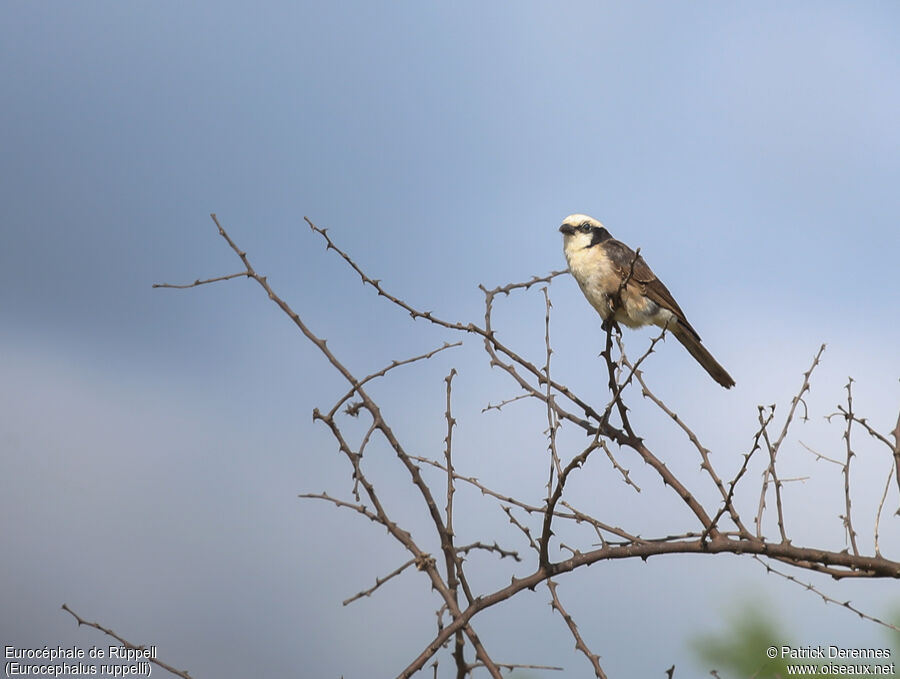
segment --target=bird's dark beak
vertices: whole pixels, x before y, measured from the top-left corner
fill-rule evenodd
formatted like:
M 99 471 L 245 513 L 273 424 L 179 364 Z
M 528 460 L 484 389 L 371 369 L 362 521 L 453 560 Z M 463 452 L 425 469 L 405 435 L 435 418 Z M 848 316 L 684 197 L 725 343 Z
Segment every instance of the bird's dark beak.
M 565 223 L 558 228 L 560 232 L 566 235 L 572 235 L 576 229 L 572 225 Z

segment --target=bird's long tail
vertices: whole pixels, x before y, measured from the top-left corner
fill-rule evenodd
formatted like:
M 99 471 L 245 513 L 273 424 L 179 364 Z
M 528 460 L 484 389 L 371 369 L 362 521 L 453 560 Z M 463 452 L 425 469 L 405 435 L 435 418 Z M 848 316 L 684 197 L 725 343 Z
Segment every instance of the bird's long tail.
M 735 382 L 725 369 L 720 365 L 703 345 L 697 336 L 689 330 L 679 326 L 674 329 L 673 334 L 692 356 L 708 373 L 716 382 L 727 389 L 734 386 Z

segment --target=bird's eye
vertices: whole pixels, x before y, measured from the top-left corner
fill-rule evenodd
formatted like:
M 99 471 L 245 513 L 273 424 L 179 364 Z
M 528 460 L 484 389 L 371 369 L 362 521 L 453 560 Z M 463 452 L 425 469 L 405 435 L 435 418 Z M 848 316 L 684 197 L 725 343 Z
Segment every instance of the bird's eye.
M 585 233 L 590 232 L 591 228 L 589 224 L 588 223 L 584 223 L 579 226 L 580 231 L 581 231 Z

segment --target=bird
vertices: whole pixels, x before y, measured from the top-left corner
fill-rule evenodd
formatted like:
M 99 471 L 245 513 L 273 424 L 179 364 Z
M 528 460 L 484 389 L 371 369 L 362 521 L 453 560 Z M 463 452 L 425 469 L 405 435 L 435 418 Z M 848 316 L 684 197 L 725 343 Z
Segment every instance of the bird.
M 667 288 L 655 275 L 639 253 L 614 238 L 600 221 L 584 214 L 572 214 L 565 218 L 558 230 L 563 234 L 563 248 L 569 270 L 588 301 L 603 319 L 605 328 L 610 322 L 620 323 L 631 328 L 654 325 L 671 332 L 675 337 L 716 382 L 728 390 L 735 385 L 735 381 L 702 344 L 700 336 L 688 321 L 684 313 Z

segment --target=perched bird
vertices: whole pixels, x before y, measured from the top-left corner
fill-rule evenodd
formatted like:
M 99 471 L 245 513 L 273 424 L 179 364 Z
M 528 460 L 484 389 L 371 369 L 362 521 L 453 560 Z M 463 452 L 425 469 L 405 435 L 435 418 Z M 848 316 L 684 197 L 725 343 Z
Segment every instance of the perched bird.
M 687 320 L 684 313 L 663 283 L 658 280 L 643 258 L 621 242 L 613 238 L 600 221 L 585 215 L 574 214 L 565 218 L 559 229 L 563 236 L 564 252 L 569 269 L 587 299 L 607 324 L 611 320 L 633 328 L 652 324 L 669 330 L 715 381 L 727 389 L 735 385 L 734 380 L 703 346 L 699 335 Z

